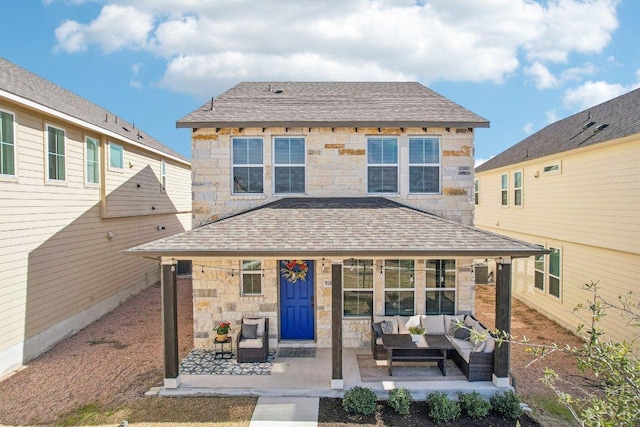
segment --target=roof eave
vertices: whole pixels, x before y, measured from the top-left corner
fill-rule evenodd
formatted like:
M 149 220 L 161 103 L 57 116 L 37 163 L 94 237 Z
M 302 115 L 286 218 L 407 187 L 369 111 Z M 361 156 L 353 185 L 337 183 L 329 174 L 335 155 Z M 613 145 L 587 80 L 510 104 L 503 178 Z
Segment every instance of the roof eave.
M 382 127 L 386 128 L 405 127 L 441 127 L 464 128 L 490 128 L 490 121 L 463 121 L 461 122 L 449 121 L 372 121 L 367 121 L 176 121 L 176 128 L 228 128 L 277 127 Z

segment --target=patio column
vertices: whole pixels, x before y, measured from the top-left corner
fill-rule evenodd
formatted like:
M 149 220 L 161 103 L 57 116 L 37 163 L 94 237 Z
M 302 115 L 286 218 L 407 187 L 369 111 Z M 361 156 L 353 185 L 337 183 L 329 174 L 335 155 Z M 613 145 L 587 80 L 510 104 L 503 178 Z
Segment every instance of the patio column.
M 511 258 L 500 258 L 496 260 L 496 289 L 495 308 L 496 312 L 495 321 L 495 325 L 498 330 L 511 333 Z M 510 344 L 504 341 L 500 346 L 496 346 L 495 352 L 494 363 L 493 383 L 499 387 L 507 387 L 511 384 L 509 382 L 510 360 Z
M 332 264 L 332 370 L 331 389 L 344 389 L 344 384 L 342 366 L 342 316 L 343 312 L 342 301 L 342 264 Z
M 180 383 L 179 371 L 178 348 L 177 309 L 176 266 L 177 262 L 174 260 L 163 260 L 161 264 L 162 268 L 161 277 L 162 310 L 163 330 L 164 368 L 164 384 L 165 388 L 177 388 Z

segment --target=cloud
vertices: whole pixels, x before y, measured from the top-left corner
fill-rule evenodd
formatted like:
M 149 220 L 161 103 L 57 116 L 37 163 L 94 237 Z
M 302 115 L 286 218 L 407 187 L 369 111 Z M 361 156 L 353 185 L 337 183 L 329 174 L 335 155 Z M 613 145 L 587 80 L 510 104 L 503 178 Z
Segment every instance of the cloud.
M 522 131 L 528 135 L 532 134 L 533 124 L 532 122 L 528 122 L 523 128 Z
M 142 89 L 143 86 L 141 82 L 137 81 L 132 79 L 131 81 L 130 79 L 130 86 L 136 89 Z
M 95 45 L 108 52 L 124 49 L 144 49 L 167 60 L 167 68 L 161 84 L 176 91 L 194 93 L 198 88 L 225 87 L 224 81 L 283 79 L 349 80 L 404 79 L 419 80 L 426 83 L 437 80 L 500 83 L 515 73 L 525 57 L 526 72 L 540 88 L 555 87 L 569 79 L 560 71 L 553 75 L 548 65 L 565 62 L 571 53 L 598 53 L 606 46 L 618 24 L 616 17 L 617 0 L 552 0 L 541 2 L 526 0 L 497 0 L 478 2 L 463 0 L 325 0 L 292 2 L 285 0 L 258 2 L 249 0 L 223 1 L 177 0 L 107 0 L 97 18 L 87 24 L 68 20 L 56 29 L 57 49 L 69 52 L 81 52 Z
M 550 124 L 555 122 L 559 120 L 559 118 L 556 111 L 554 110 L 550 110 L 545 113 L 546 123 L 546 124 Z
M 633 87 L 626 87 L 620 84 L 613 84 L 602 81 L 594 82 L 588 81 L 577 87 L 569 89 L 564 93 L 563 102 L 566 108 L 581 111 L 601 103 L 628 92 Z
M 474 167 L 476 168 L 487 161 L 496 156 L 494 154 L 487 159 L 481 158 L 476 158 L 475 160 Z
M 75 21 L 68 20 L 55 30 L 56 39 L 58 43 L 55 49 L 70 52 L 76 52 L 85 51 L 90 44 L 98 44 L 106 54 L 124 48 L 141 49 L 146 46 L 149 33 L 153 30 L 153 16 L 129 6 L 107 5 L 102 8 L 100 15 L 89 24 L 82 24 Z

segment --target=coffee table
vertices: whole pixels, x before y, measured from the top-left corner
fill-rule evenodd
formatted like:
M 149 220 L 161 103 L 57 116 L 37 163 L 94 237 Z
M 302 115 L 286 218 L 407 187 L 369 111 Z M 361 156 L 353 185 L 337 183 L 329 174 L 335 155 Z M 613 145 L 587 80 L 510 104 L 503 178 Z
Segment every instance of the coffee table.
M 389 375 L 393 377 L 393 361 L 437 361 L 439 368 L 444 376 L 446 376 L 446 367 L 445 362 L 448 350 L 453 350 L 453 347 L 444 335 L 423 335 L 418 343 L 412 342 L 411 335 L 407 334 L 383 334 L 382 339 L 384 346 L 387 351 L 387 360 Z

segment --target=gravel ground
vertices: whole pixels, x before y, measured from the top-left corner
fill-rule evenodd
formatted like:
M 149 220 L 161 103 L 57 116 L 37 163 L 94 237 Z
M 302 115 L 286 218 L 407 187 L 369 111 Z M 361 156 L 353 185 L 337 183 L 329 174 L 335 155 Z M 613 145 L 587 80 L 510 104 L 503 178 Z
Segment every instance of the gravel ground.
M 149 388 L 162 384 L 163 372 L 160 286 L 156 285 L 145 290 L 100 319 L 59 344 L 43 355 L 27 364 L 25 368 L 0 381 L 0 424 L 51 424 L 61 416 L 83 405 L 91 403 L 107 406 L 116 405 L 141 399 Z M 184 357 L 193 346 L 191 279 L 178 279 L 178 293 L 179 357 Z
M 99 320 L 61 343 L 40 357 L 28 363 L 25 368 L 0 381 L 0 424 L 52 424 L 61 416 L 91 402 L 109 408 L 126 402 L 132 403 L 143 398 L 145 391 L 162 384 L 162 345 L 160 289 L 158 284 L 142 292 Z M 580 379 L 581 375 L 575 367 L 575 361 L 570 357 L 557 353 L 526 368 L 531 359 L 522 346 L 512 346 L 512 369 L 517 379 L 518 395 L 549 395 L 553 394 L 539 380 L 546 365 L 566 377 Z M 518 336 L 527 336 L 535 342 L 553 342 L 576 345 L 580 343 L 576 336 L 514 299 L 512 309 L 512 332 Z M 182 359 L 193 346 L 191 280 L 178 279 L 179 355 Z M 495 290 L 494 286 L 477 286 L 476 316 L 489 328 L 494 328 L 495 310 L 494 306 Z

